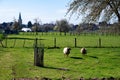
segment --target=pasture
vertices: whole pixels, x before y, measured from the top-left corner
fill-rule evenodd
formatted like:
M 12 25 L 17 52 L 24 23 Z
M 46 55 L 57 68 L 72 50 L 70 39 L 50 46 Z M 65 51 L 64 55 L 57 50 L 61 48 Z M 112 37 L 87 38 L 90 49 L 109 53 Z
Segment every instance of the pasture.
M 23 36 L 22 32 L 20 35 L 10 35 L 7 37 L 12 38 L 16 38 L 16 42 L 14 39 L 8 39 L 7 42 L 7 46 L 6 48 L 0 47 L 0 80 L 10 80 L 14 79 L 27 78 L 34 79 L 36 78 L 41 79 L 42 77 L 46 77 L 51 79 L 54 80 L 61 80 L 64 78 L 66 78 L 72 80 L 77 80 L 81 77 L 83 77 L 87 79 L 92 78 L 103 78 L 103 77 L 107 78 L 111 77 L 120 78 L 120 64 L 119 66 L 120 60 L 120 49 L 119 45 L 120 45 L 119 39 L 120 41 L 120 36 L 102 36 L 92 35 L 82 36 L 84 35 L 78 36 L 69 36 L 71 35 L 64 36 L 48 34 L 46 35 L 40 35 L 34 36 L 36 35 L 30 35 L 24 34 Z M 45 48 L 44 53 L 44 67 L 38 67 L 33 65 L 34 63 L 34 53 L 33 46 L 34 40 L 28 40 L 23 47 L 24 40 L 20 39 L 23 38 L 33 38 L 31 39 L 36 38 L 36 37 L 42 39 L 40 42 L 44 44 Z M 72 47 L 71 54 L 68 56 L 70 57 L 64 57 L 63 52 L 63 47 L 64 47 L 67 46 Z M 82 56 L 80 53 L 80 47 L 87 47 L 88 54 L 86 56 Z M 102 42 L 103 47 L 101 48 L 93 48 L 98 46 L 97 42 L 100 36 L 103 41 Z M 54 38 L 58 39 L 57 40 L 56 46 L 60 47 L 52 49 L 48 47 L 54 47 Z M 74 45 L 74 38 L 77 38 L 77 46 L 79 46 L 75 48 Z M 12 47 L 14 44 L 14 40 L 16 43 L 14 47 Z M 3 43 L 5 46 L 5 42 L 6 42 L 4 39 Z M 80 37 L 80 41 L 79 39 Z

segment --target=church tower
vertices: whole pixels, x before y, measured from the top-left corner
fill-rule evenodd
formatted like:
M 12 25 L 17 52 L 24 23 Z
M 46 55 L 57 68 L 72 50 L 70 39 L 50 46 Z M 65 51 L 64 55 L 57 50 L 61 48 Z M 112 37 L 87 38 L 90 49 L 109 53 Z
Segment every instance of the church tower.
M 20 27 L 22 27 L 22 22 L 21 13 L 19 13 L 19 17 L 18 22 Z

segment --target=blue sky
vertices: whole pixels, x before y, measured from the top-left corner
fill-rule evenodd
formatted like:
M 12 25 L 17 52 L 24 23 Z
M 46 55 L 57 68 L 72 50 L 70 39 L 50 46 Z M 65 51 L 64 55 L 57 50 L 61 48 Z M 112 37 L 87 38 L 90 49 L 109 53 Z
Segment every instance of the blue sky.
M 38 19 L 39 20 L 43 23 L 49 23 L 57 21 L 55 20 L 60 20 L 65 18 L 71 23 L 72 23 L 76 24 L 80 22 L 80 19 L 76 20 L 76 18 L 72 17 L 69 21 L 69 15 L 67 16 L 65 16 L 66 12 L 68 7 L 67 6 L 70 0 L 0 0 L 0 23 L 5 22 L 10 22 L 14 20 L 15 18 L 17 21 L 18 17 L 20 11 L 22 16 L 23 22 L 25 24 L 27 24 L 28 21 L 32 21 L 32 23 L 34 23 L 34 19 Z

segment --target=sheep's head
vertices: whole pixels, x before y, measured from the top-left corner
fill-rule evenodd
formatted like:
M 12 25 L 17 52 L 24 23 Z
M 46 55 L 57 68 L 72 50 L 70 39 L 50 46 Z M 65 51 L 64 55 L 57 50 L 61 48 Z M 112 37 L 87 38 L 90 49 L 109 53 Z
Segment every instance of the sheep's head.
M 70 51 L 72 49 L 68 47 L 67 49 Z

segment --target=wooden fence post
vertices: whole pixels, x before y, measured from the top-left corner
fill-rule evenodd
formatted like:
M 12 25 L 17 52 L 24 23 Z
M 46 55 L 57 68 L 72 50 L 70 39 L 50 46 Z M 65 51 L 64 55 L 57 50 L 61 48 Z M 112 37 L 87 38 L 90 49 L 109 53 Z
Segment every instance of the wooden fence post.
M 37 66 L 37 55 L 38 57 L 37 53 L 38 55 L 38 51 L 37 47 L 38 49 L 37 44 L 37 38 L 35 39 L 34 48 L 34 65 Z
M 101 38 L 99 38 L 99 48 L 101 48 Z
M 54 38 L 54 46 L 56 49 L 56 38 Z
M 0 42 L 2 46 L 3 48 L 4 46 L 2 42 L 2 40 L 0 40 Z
M 34 47 L 34 65 L 37 66 L 37 54 L 38 52 L 37 47 Z
M 38 39 L 36 37 L 34 47 L 34 65 L 37 66 L 43 67 L 44 65 L 44 49 L 41 45 L 41 47 L 38 47 L 38 41 L 37 43 Z
M 7 36 L 5 39 L 5 47 L 7 47 Z
M 25 47 L 25 40 L 24 38 L 23 47 Z
M 16 38 L 14 41 L 13 47 L 14 49 L 16 42 Z
M 77 39 L 75 37 L 75 47 L 77 47 Z
M 44 51 L 43 47 L 39 47 L 38 50 L 38 62 L 37 66 L 43 67 L 44 65 Z

